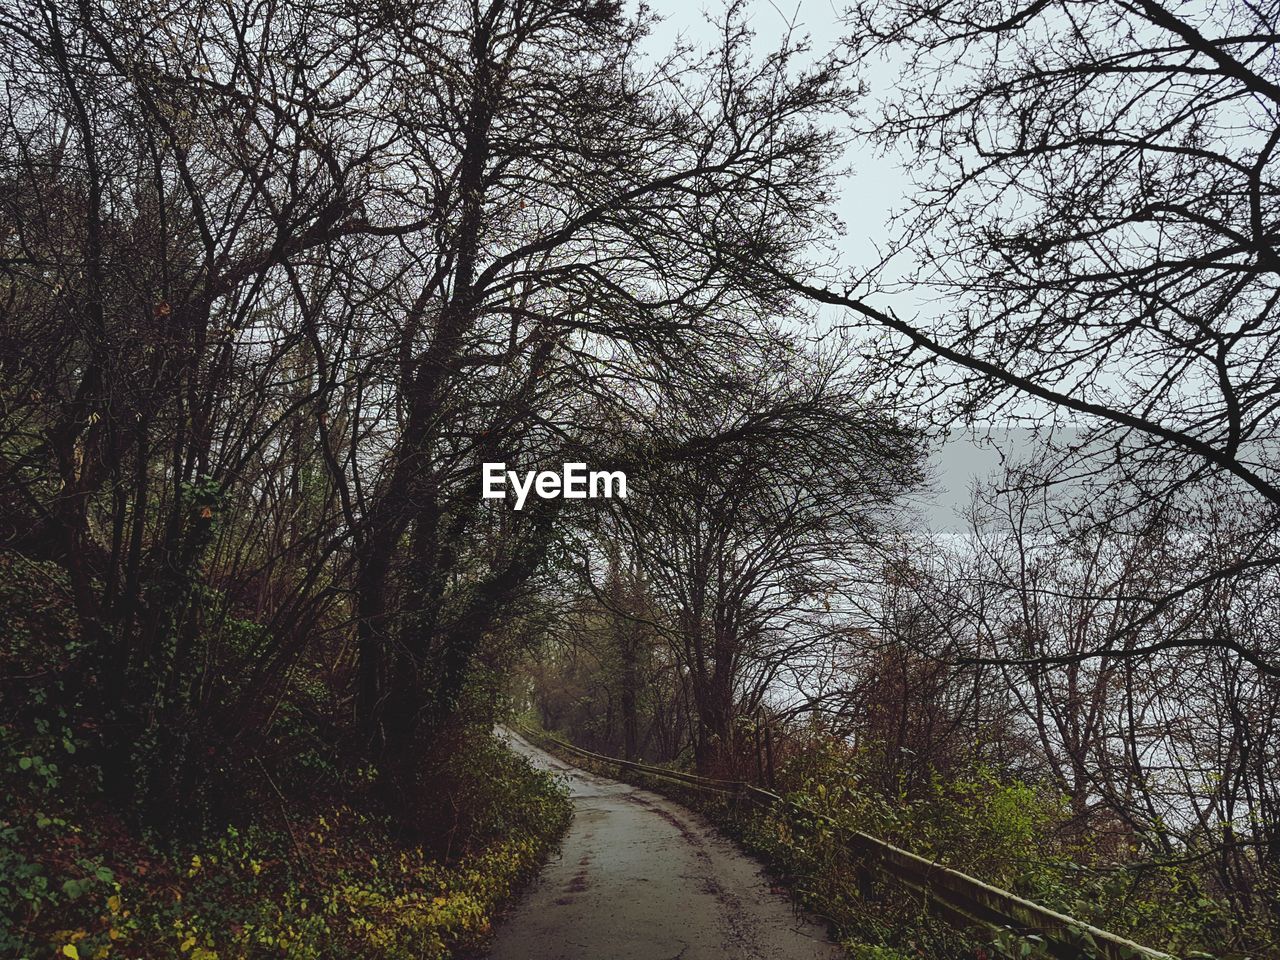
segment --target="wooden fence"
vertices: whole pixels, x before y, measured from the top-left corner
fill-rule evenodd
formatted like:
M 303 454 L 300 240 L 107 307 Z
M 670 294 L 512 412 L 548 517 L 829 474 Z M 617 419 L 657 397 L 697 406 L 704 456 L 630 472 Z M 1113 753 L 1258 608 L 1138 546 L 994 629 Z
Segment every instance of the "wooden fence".
M 1175 960 L 1171 956 L 1047 908 L 948 867 L 861 832 L 849 832 L 829 818 L 764 789 L 738 781 L 715 779 L 597 754 L 540 731 L 518 724 L 515 730 L 530 741 L 569 756 L 692 791 L 767 810 L 784 807 L 805 818 L 828 825 L 852 851 L 870 874 L 880 874 L 917 894 L 948 920 L 961 926 L 982 925 L 999 932 L 1008 931 L 1030 943 L 1041 943 L 1052 956 L 1070 960 L 1093 957 L 1102 960 Z

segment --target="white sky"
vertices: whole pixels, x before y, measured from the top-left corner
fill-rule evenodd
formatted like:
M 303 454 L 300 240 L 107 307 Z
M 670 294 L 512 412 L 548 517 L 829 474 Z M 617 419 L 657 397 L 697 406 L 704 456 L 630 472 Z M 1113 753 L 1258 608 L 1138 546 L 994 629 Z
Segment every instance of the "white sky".
M 845 159 L 851 172 L 840 191 L 836 209 L 847 230 L 838 247 L 845 266 L 854 268 L 878 261 L 878 249 L 889 237 L 888 218 L 910 202 L 911 182 L 895 158 L 881 155 L 869 145 L 862 147 L 853 143 Z M 1021 432 L 977 444 L 960 435 L 953 436 L 932 456 L 933 487 L 919 498 L 919 505 L 929 525 L 939 530 L 958 529 L 963 525 L 958 513 L 968 505 L 973 484 L 999 469 L 1001 456 L 995 446 L 1015 456 L 1026 448 Z M 820 53 L 837 43 L 843 31 L 838 15 L 843 6 L 827 0 L 748 0 L 747 15 L 761 50 L 775 48 L 790 23 L 795 24 L 795 36 L 808 36 L 815 52 Z M 652 0 L 646 6 L 663 20 L 649 40 L 655 52 L 667 50 L 679 39 L 696 46 L 715 44 L 717 37 L 710 23 L 721 10 L 720 4 L 669 0 Z M 862 79 L 868 84 L 871 102 L 887 96 L 897 77 L 890 63 Z
M 848 229 L 842 248 L 848 265 L 867 264 L 877 259 L 876 241 L 887 237 L 885 224 L 893 209 L 905 205 L 911 186 L 895 160 L 878 155 L 870 147 L 859 149 L 855 143 L 846 160 L 852 172 L 835 208 Z M 828 0 L 781 0 L 747 0 L 747 17 L 761 50 L 774 49 L 791 22 L 795 24 L 795 37 L 809 36 L 814 52 L 821 53 L 837 44 L 843 32 L 838 12 L 843 7 Z M 714 44 L 717 39 L 709 21 L 716 18 L 721 8 L 717 3 L 683 2 L 679 0 L 653 0 L 646 5 L 663 20 L 649 40 L 655 50 L 667 50 L 680 38 L 696 46 Z M 872 101 L 885 94 L 896 78 L 891 67 L 864 76 Z

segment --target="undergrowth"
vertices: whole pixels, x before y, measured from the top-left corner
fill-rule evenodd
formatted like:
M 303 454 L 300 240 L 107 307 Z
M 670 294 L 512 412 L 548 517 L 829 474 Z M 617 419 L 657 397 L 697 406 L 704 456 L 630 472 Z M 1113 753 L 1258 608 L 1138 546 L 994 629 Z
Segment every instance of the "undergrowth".
M 983 768 L 931 781 L 923 791 L 893 795 L 865 788 L 867 758 L 837 743 L 816 741 L 791 757 L 778 772 L 778 788 L 789 803 L 770 808 L 719 801 L 655 778 L 603 768 L 597 772 L 629 780 L 703 811 L 769 865 L 806 909 L 827 921 L 853 960 L 1020 960 L 1052 956 L 1044 944 L 1005 932 L 994 936 L 986 929 L 961 930 L 943 921 L 912 894 L 867 870 L 845 840 L 856 831 L 872 835 L 1092 925 L 1187 959 L 1275 957 L 1263 931 L 1231 929 L 1228 907 L 1207 892 L 1202 881 L 1187 864 L 1138 858 L 1140 850 L 1131 850 L 1132 867 L 1105 858 L 1084 839 L 1061 828 L 1070 816 L 1061 797 Z
M 1210 895 L 1188 864 L 1151 859 L 1139 849 L 1129 849 L 1129 866 L 1101 854 L 1087 837 L 1062 829 L 1070 817 L 1062 797 L 984 768 L 930 781 L 922 790 L 890 796 L 864 788 L 866 757 L 837 743 L 813 744 L 779 771 L 779 785 L 787 800 L 826 819 L 807 818 L 786 805 L 735 819 L 742 840 L 786 876 L 804 904 L 830 918 L 854 957 L 870 960 L 1049 957 L 1043 944 L 1007 933 L 993 938 L 981 930 L 960 933 L 923 909 L 918 900 L 864 873 L 842 839 L 855 832 L 867 833 L 1086 923 L 1179 957 L 1269 957 L 1263 932 L 1230 929 L 1228 907 Z
M 402 811 L 372 801 L 375 770 L 364 768 L 342 774 L 320 732 L 308 726 L 307 676 L 300 676 L 270 741 L 221 757 L 220 780 L 236 797 L 218 803 L 219 818 L 172 816 L 180 831 L 137 817 L 129 804 L 109 801 L 99 760 L 108 734 L 83 704 L 92 693 L 65 682 L 62 666 L 75 653 L 76 637 L 57 590 L 10 575 L 0 583 L 0 612 L 5 625 L 0 711 L 0 957 L 93 960 L 280 958 L 288 960 L 442 958 L 484 942 L 497 907 L 539 867 L 568 824 L 570 809 L 563 785 L 500 746 L 486 725 L 473 723 L 455 731 L 448 753 L 430 772 L 440 792 L 461 811 L 452 830 L 417 833 Z

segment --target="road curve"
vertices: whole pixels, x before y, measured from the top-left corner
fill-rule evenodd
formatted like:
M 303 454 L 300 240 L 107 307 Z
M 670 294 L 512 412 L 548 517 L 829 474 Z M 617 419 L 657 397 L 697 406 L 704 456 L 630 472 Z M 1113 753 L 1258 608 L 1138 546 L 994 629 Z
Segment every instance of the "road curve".
M 488 960 L 833 960 L 843 955 L 816 923 L 797 912 L 786 894 L 773 888 L 759 865 L 718 834 L 703 818 L 653 793 L 580 770 L 540 750 L 510 731 L 500 731 L 512 749 L 531 758 L 535 765 L 566 776 L 576 814 L 558 856 L 548 863 L 523 899 L 497 928 Z

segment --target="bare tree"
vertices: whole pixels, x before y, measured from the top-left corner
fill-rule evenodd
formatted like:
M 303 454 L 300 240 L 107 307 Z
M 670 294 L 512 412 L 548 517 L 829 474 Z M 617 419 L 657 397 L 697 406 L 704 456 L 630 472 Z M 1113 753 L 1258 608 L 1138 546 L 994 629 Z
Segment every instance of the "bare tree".
M 740 267 L 739 252 L 786 264 L 831 225 L 826 203 L 838 137 L 819 120 L 851 99 L 834 60 L 801 67 L 794 41 L 759 56 L 739 8 L 727 11 L 717 50 L 650 62 L 637 53 L 649 16 L 627 17 L 615 3 L 491 0 L 369 5 L 280 0 L 241 9 L 203 2 L 120 9 L 109 3 L 32 0 L 0 11 L 0 51 L 6 74 L 0 142 L 0 366 L 0 526 L 6 547 L 66 568 L 87 653 L 76 664 L 80 691 L 97 702 L 123 755 L 153 735 L 160 743 L 153 794 L 161 810 L 208 772 L 206 741 L 249 736 L 272 720 L 281 690 L 300 661 L 332 662 L 336 686 L 354 677 L 354 740 L 396 784 L 458 707 L 485 642 L 528 614 L 568 520 L 553 502 L 514 514 L 479 498 L 479 463 L 502 459 L 527 466 L 612 455 L 629 420 L 644 415 L 651 384 L 682 380 L 689 390 L 723 353 L 749 354 L 771 340 L 763 319 L 789 307 L 773 282 Z M 107 766 L 125 789 L 136 777 L 125 755 Z M 327 718 L 346 738 L 348 717 Z
M 1220 477 L 1253 504 L 1254 537 L 1207 578 L 1223 578 L 1276 564 L 1277 442 L 1274 365 L 1280 337 L 1276 321 L 1277 113 L 1280 91 L 1270 53 L 1276 32 L 1276 7 L 1237 3 L 1166 7 L 1157 2 L 1032 3 L 996 8 L 961 0 L 933 7 L 912 2 L 860 5 L 851 13 L 851 53 L 867 62 L 888 54 L 905 66 L 881 120 L 869 133 L 909 152 L 919 201 L 904 213 L 895 247 L 906 270 L 895 278 L 892 265 L 870 281 L 881 294 L 895 287 L 927 291 L 933 306 L 889 309 L 856 282 L 793 281 L 792 287 L 822 302 L 844 306 L 871 326 L 892 331 L 900 347 L 888 360 L 900 374 L 946 390 L 965 416 L 1054 417 L 1087 433 L 1068 447 L 1074 472 L 1085 474 L 1115 460 L 1137 499 L 1159 498 Z M 1272 673 L 1278 665 L 1245 647 L 1234 650 Z M 1152 597 L 1155 608 L 1176 598 Z
M 664 468 L 645 471 L 634 496 L 618 509 L 621 537 L 649 578 L 663 614 L 656 624 L 670 642 L 687 676 L 696 722 L 694 745 L 699 769 L 735 772 L 738 719 L 756 715 L 771 690 L 794 683 L 823 645 L 839 632 L 842 601 L 865 553 L 873 550 L 881 508 L 918 480 L 918 437 L 889 413 L 866 404 L 868 385 L 840 371 L 840 359 L 778 352 L 758 368 L 727 367 L 715 402 L 696 406 L 677 393 L 656 420 L 649 444 Z

